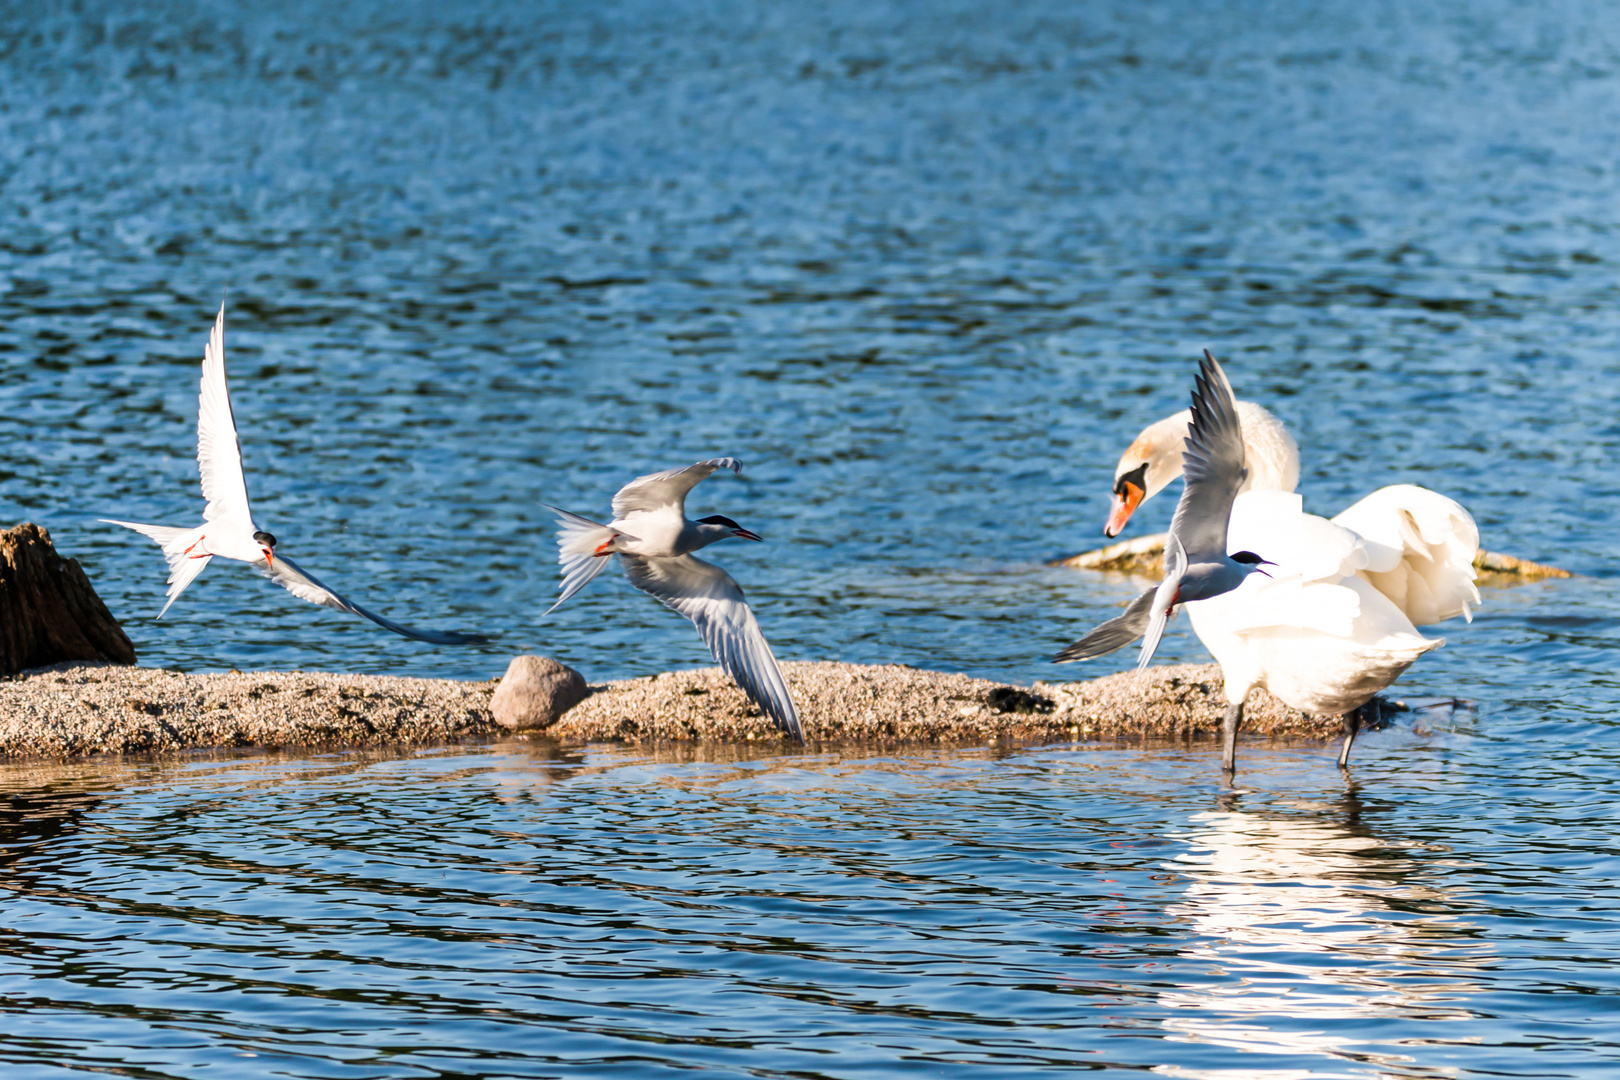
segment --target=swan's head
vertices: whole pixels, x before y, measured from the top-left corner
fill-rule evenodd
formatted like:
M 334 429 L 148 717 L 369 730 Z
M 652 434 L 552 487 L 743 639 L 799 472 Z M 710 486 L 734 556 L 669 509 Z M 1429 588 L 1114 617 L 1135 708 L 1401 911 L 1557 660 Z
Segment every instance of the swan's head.
M 1120 533 L 1137 507 L 1182 475 L 1185 440 L 1192 416 L 1188 409 L 1146 427 L 1121 456 L 1116 467 L 1112 506 L 1104 532 L 1110 539 Z M 1292 492 L 1297 485 L 1299 474 L 1298 446 L 1279 418 L 1260 405 L 1241 400 L 1236 403 L 1243 436 L 1248 477 L 1240 490 L 1270 490 Z
M 732 537 L 755 541 L 763 541 L 763 537 L 742 527 L 732 519 L 721 515 L 712 515 L 701 519 L 697 523 L 699 532 L 706 544 Z
M 259 545 L 268 565 L 273 566 L 274 561 L 273 550 L 276 544 L 276 538 L 271 534 L 263 530 L 254 532 L 253 539 Z
M 1182 474 L 1182 454 L 1191 417 L 1189 409 L 1148 426 L 1135 439 L 1120 458 L 1115 471 L 1112 507 L 1103 533 L 1110 538 L 1117 536 L 1138 506 Z

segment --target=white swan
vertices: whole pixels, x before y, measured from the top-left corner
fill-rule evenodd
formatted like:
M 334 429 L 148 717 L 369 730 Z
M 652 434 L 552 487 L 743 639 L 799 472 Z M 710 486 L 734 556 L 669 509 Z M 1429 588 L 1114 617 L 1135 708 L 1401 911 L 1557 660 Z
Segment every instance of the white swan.
M 1445 642 L 1420 636 L 1415 627 L 1471 614 L 1480 601 L 1472 563 L 1478 544 L 1477 526 L 1464 508 L 1447 497 L 1411 484 L 1381 488 L 1330 520 L 1303 512 L 1302 498 L 1293 492 L 1299 473 L 1298 447 L 1279 419 L 1259 405 L 1240 401 L 1238 407 L 1251 479 L 1232 505 L 1228 550 L 1251 550 L 1278 564 L 1268 577 L 1255 574 L 1230 593 L 1185 605 L 1196 633 L 1222 667 L 1229 707 L 1223 719 L 1223 770 L 1235 772 L 1235 741 L 1247 695 L 1260 686 L 1290 706 L 1315 715 L 1343 715 L 1346 735 L 1339 759 L 1344 766 L 1358 728 L 1360 707 L 1398 678 L 1419 656 Z M 1115 499 L 1106 531 L 1115 536 L 1137 506 L 1181 474 L 1181 452 L 1189 417 L 1185 411 L 1146 427 L 1121 457 L 1116 470 Z

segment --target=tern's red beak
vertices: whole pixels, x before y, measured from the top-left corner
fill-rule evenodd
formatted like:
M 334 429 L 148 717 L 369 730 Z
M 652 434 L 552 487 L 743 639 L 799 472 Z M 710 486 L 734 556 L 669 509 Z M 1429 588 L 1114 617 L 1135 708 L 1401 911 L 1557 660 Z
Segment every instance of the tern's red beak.
M 738 528 L 733 531 L 732 535 L 736 537 L 748 540 L 763 542 L 764 538 L 749 530 L 741 528 Z
M 273 551 L 268 548 L 262 548 L 269 567 L 273 569 L 274 561 Z
M 1105 537 L 1112 538 L 1118 535 L 1144 497 L 1143 489 L 1126 480 L 1121 486 L 1121 490 L 1115 494 L 1111 510 L 1104 531 Z

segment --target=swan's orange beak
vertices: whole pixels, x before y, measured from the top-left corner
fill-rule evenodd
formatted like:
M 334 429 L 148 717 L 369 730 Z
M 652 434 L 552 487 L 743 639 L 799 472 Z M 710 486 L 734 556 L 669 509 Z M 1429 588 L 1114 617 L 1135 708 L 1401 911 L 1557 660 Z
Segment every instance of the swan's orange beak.
M 1115 494 L 1110 514 L 1104 529 L 1105 537 L 1112 538 L 1118 535 L 1144 497 L 1144 489 L 1129 481 L 1123 481 Z

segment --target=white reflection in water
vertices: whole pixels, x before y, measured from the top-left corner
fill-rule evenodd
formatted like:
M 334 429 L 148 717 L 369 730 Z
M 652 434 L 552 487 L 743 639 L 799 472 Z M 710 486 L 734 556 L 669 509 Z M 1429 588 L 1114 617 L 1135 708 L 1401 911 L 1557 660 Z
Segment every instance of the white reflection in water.
M 1445 1077 L 1459 1070 L 1431 1066 L 1413 1069 L 1414 1058 L 1376 1046 L 1369 1021 L 1395 1017 L 1436 1021 L 1472 1018 L 1459 1002 L 1479 986 L 1462 975 L 1483 963 L 1477 944 L 1466 937 L 1470 929 L 1451 914 L 1421 914 L 1411 908 L 1441 903 L 1445 896 L 1421 880 L 1421 868 L 1403 846 L 1372 836 L 1359 823 L 1359 806 L 1352 792 L 1335 808 L 1299 805 L 1300 811 L 1345 810 L 1331 817 L 1291 817 L 1233 809 L 1194 814 L 1192 831 L 1175 837 L 1189 848 L 1169 865 L 1191 880 L 1183 898 L 1169 910 L 1195 931 L 1183 955 L 1205 963 L 1223 979 L 1162 994 L 1161 1003 L 1173 1010 L 1165 1025 L 1179 1038 L 1257 1054 L 1318 1058 L 1308 1065 L 1278 1061 L 1275 1067 L 1212 1068 L 1162 1067 L 1162 1074 L 1189 1077 L 1319 1078 L 1341 1073 L 1323 1071 L 1320 1056 L 1339 1058 L 1358 1075 Z

